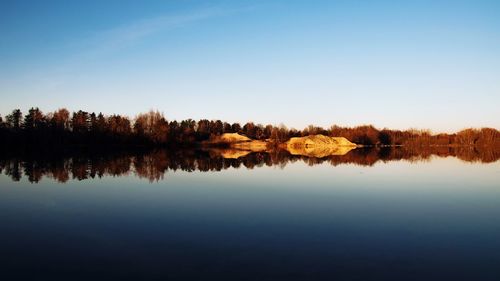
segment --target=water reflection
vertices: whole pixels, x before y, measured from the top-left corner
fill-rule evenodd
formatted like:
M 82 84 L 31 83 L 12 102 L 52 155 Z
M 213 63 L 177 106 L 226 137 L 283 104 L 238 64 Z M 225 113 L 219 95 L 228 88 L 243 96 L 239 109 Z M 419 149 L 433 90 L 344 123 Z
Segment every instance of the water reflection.
M 375 148 L 360 148 L 350 151 L 344 155 L 331 155 L 319 158 L 291 154 L 283 150 L 278 150 L 266 152 L 255 152 L 227 149 L 195 150 L 173 150 L 161 149 L 149 151 L 138 151 L 128 152 L 112 151 L 88 152 L 44 153 L 17 155 L 4 155 L 0 157 L 0 172 L 10 177 L 14 181 L 18 181 L 25 176 L 32 183 L 38 183 L 44 176 L 61 183 L 71 180 L 83 180 L 91 178 L 100 178 L 104 176 L 120 176 L 132 173 L 140 178 L 148 179 L 150 182 L 163 180 L 169 171 L 181 170 L 190 172 L 195 171 L 219 171 L 230 168 L 239 168 L 244 167 L 248 169 L 264 166 L 278 166 L 282 168 L 291 162 L 302 161 L 311 166 L 317 164 L 328 163 L 333 166 L 345 164 L 353 164 L 365 166 L 371 166 L 380 161 L 397 161 L 404 160 L 412 163 L 424 161 L 429 161 L 434 157 L 456 157 L 466 162 L 489 163 L 497 161 L 500 157 L 500 151 L 496 149 L 469 147 L 428 147 L 424 149 L 408 149 L 404 147 L 379 147 Z
M 291 155 L 282 151 L 263 153 L 246 153 L 226 150 L 80 151 L 1 155 L 0 216 L 2 223 L 0 234 L 0 280 L 76 280 L 93 280 L 97 277 L 108 280 L 409 280 L 493 280 L 499 276 L 500 248 L 500 199 L 498 154 L 472 150 L 442 149 L 413 151 L 400 148 L 355 149 L 343 156 L 312 158 Z M 498 161 L 491 165 L 470 164 L 470 160 L 481 163 Z M 163 179 L 160 184 L 147 183 Z

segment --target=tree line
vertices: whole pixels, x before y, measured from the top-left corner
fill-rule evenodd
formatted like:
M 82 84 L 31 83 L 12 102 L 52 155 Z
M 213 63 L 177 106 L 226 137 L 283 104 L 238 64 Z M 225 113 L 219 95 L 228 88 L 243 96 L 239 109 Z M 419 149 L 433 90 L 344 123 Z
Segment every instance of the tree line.
M 378 129 L 371 125 L 365 125 L 354 127 L 344 127 L 333 125 L 329 129 L 311 125 L 302 130 L 290 129 L 283 125 L 265 125 L 248 122 L 244 124 L 224 122 L 220 120 L 198 120 L 188 119 L 180 121 L 173 120 L 169 121 L 163 114 L 157 111 L 151 111 L 139 114 L 134 119 L 116 114 L 108 115 L 80 110 L 71 113 L 63 108 L 45 115 L 38 107 L 33 107 L 25 115 L 17 108 L 3 118 L 0 115 L 0 143 L 5 147 L 58 147 L 70 145 L 127 145 L 150 146 L 192 146 L 225 133 L 238 133 L 257 140 L 267 140 L 272 143 L 283 143 L 291 138 L 319 134 L 338 137 L 344 137 L 357 144 L 372 146 L 399 145 L 415 147 L 436 145 L 445 146 L 489 146 L 500 147 L 500 132 L 493 128 L 465 129 L 456 133 L 449 134 L 445 133 L 433 134 L 428 130 L 400 130 Z

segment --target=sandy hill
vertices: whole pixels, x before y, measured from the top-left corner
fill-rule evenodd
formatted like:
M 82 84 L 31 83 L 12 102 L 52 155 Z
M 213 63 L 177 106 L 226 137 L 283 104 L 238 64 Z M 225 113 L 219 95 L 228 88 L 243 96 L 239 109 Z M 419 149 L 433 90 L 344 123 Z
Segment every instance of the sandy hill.
M 213 156 L 222 156 L 223 158 L 230 159 L 237 159 L 241 157 L 247 156 L 249 154 L 253 151 L 236 149 L 231 148 L 227 149 L 220 149 L 214 148 L 209 150 L 210 155 Z
M 225 133 L 215 139 L 214 141 L 217 142 L 231 143 L 246 142 L 251 141 L 251 139 L 246 136 L 238 134 L 239 133 Z
M 320 158 L 332 155 L 344 155 L 356 147 L 356 145 L 343 137 L 330 137 L 322 135 L 309 135 L 311 136 L 299 137 L 295 137 L 290 139 L 286 144 L 286 148 L 291 154 L 296 155 L 302 155 L 312 157 L 316 157 Z
M 330 137 L 319 134 L 320 135 L 313 135 L 302 137 L 296 137 L 292 138 L 287 142 L 287 146 L 303 146 L 307 147 L 318 146 L 347 146 L 347 147 L 351 146 L 355 147 L 357 145 L 342 137 Z

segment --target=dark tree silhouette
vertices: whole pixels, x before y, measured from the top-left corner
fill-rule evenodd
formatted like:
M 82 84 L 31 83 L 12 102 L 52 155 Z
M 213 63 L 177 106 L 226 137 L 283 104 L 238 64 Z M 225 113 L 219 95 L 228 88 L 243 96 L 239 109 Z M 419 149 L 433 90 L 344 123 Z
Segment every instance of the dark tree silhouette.
M 46 119 L 42 112 L 37 108 L 31 108 L 26 116 L 25 115 L 24 122 L 24 129 L 30 131 L 36 130 L 45 127 L 46 121 Z
M 10 127 L 16 130 L 20 129 L 22 124 L 22 114 L 20 110 L 21 109 L 16 109 L 12 111 L 12 113 L 6 116 L 7 124 Z
M 238 133 L 241 132 L 242 129 L 240 124 L 238 123 L 233 123 L 231 126 L 232 130 L 234 133 Z
M 392 143 L 392 138 L 389 130 L 385 129 L 379 132 L 378 140 L 379 138 L 379 143 L 383 145 L 391 145 Z
M 70 119 L 69 117 L 70 115 L 68 110 L 64 108 L 58 110 L 52 114 L 52 118 L 48 118 L 51 120 L 49 122 L 52 127 L 58 130 L 68 130 L 71 128 L 70 125 Z
M 78 112 L 74 112 L 72 117 L 71 122 L 72 129 L 74 133 L 83 134 L 87 132 L 89 127 L 88 125 L 90 121 L 88 112 L 87 112 L 80 110 Z

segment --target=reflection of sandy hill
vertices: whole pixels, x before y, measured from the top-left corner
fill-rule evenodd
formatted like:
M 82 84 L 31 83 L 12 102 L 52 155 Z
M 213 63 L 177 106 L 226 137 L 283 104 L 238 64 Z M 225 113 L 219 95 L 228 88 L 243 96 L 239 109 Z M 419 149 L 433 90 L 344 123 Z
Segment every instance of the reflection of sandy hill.
M 228 148 L 230 149 L 210 149 L 211 156 L 213 154 L 220 156 L 221 156 L 226 159 L 237 159 L 241 157 L 244 157 L 251 153 L 253 151 L 246 150 L 234 149 Z
M 268 144 L 266 141 L 252 140 L 250 141 L 244 142 L 240 142 L 231 144 L 231 147 L 237 149 L 244 150 L 248 150 L 254 152 L 260 152 L 267 151 L 267 148 Z
M 286 149 L 293 155 L 301 155 L 320 158 L 332 155 L 344 155 L 356 147 L 356 145 L 343 137 L 330 137 L 322 135 L 311 135 L 304 137 L 295 137 L 290 139 L 286 144 Z

